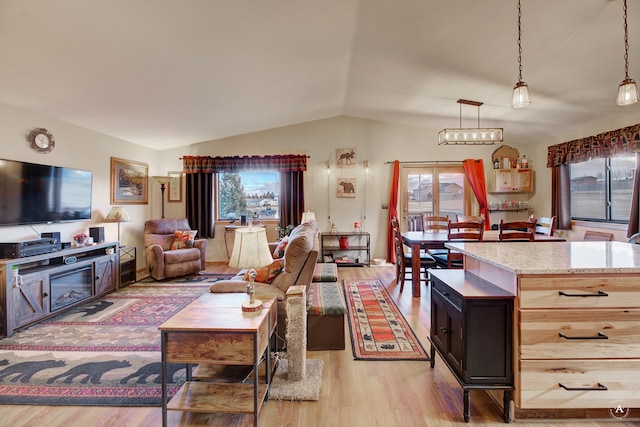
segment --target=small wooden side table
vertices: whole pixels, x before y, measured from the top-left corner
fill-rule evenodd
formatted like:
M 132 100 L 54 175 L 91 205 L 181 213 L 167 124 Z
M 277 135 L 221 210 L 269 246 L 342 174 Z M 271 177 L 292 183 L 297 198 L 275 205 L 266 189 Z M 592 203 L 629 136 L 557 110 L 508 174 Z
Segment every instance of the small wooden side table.
M 161 334 L 162 368 L 162 390 L 163 426 L 167 426 L 167 410 L 174 410 L 200 412 L 246 413 L 254 415 L 254 426 L 258 426 L 258 414 L 263 403 L 268 400 L 271 377 L 270 339 L 275 330 L 277 315 L 277 305 L 275 299 L 264 301 L 262 310 L 249 313 L 241 311 L 241 303 L 247 299 L 247 295 L 239 293 L 221 294 L 208 293 L 200 297 L 161 325 L 159 327 Z M 190 364 L 211 365 L 253 365 L 253 383 L 231 383 L 199 381 L 193 381 Z M 167 403 L 167 380 L 166 367 L 167 363 L 183 363 L 187 365 L 187 380 L 174 397 Z M 266 380 L 262 383 L 258 374 L 261 358 L 266 365 Z

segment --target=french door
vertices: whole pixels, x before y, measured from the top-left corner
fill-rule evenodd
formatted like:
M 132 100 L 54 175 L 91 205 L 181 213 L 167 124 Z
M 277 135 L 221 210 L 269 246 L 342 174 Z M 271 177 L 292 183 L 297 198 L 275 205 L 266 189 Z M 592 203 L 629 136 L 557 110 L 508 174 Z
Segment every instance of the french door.
M 462 164 L 447 164 L 409 163 L 400 165 L 399 200 L 399 210 L 402 230 L 422 230 L 422 214 L 445 216 L 454 221 L 456 220 L 456 215 L 467 215 L 478 211 L 477 204 L 471 188 L 467 182 Z

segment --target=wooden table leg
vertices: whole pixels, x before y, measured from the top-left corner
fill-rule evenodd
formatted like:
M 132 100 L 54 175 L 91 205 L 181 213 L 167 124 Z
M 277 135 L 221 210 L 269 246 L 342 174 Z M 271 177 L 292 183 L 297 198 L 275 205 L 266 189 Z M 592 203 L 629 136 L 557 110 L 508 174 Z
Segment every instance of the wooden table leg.
M 468 423 L 470 420 L 470 390 L 465 389 L 463 393 L 464 413 L 464 421 Z
M 412 297 L 417 298 L 421 297 L 420 278 L 421 271 L 420 258 L 420 251 L 421 247 L 420 243 L 414 243 L 412 246 Z

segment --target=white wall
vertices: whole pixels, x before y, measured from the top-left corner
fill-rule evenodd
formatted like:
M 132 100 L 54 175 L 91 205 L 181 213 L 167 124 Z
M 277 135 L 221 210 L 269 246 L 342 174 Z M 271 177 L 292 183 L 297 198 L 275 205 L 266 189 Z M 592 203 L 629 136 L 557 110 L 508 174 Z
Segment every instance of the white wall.
M 41 232 L 59 231 L 63 241 L 70 241 L 74 234 L 80 232 L 88 233 L 89 227 L 100 226 L 105 227 L 105 238 L 109 241 L 117 241 L 117 224 L 102 222 L 110 209 L 110 156 L 149 163 L 149 174 L 159 174 L 156 166 L 160 153 L 155 150 L 150 149 L 66 123 L 0 104 L 0 136 L 1 158 L 36 163 L 92 170 L 93 174 L 92 205 L 92 220 L 54 224 L 39 224 L 31 226 L 22 226 L 0 227 L 0 241 L 5 242 L 38 238 Z M 152 185 L 149 192 L 149 205 L 125 205 L 134 221 L 121 224 L 121 241 L 128 246 L 136 245 L 138 249 L 138 268 L 144 267 L 141 249 L 143 245 L 142 233 L 145 220 L 155 215 L 160 216 L 159 207 L 160 194 L 158 189 L 157 195 Z M 41 127 L 48 129 L 55 137 L 55 149 L 47 154 L 38 153 L 31 149 L 27 138 L 32 129 Z

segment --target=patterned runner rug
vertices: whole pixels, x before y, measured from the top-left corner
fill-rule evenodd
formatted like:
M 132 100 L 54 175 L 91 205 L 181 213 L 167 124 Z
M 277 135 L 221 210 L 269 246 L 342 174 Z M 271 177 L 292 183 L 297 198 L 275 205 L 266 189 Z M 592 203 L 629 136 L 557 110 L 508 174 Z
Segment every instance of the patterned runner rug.
M 159 325 L 197 298 L 208 291 L 212 281 L 216 279 L 190 283 L 184 280 L 173 282 L 140 282 L 17 332 L 12 336 L 0 340 L 0 404 L 87 405 L 130 406 L 161 406 L 161 365 Z M 170 365 L 169 373 L 170 379 L 169 395 L 173 396 L 184 381 L 185 373 L 184 365 Z
M 403 316 L 379 279 L 367 280 L 350 279 L 343 281 L 347 303 L 347 312 L 353 347 L 354 359 L 359 360 L 430 360 L 426 352 Z

